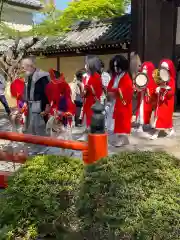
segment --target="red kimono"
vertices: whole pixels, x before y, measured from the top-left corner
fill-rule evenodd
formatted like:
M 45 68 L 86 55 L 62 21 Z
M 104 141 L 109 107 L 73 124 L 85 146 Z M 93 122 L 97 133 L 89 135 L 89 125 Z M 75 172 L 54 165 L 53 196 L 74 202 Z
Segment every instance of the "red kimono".
M 115 101 L 113 117 L 114 119 L 114 133 L 117 134 L 130 134 L 131 130 L 132 109 L 133 87 L 132 81 L 128 73 L 124 73 L 119 76 L 115 75 L 113 77 L 109 83 L 107 91 L 109 92 L 107 93 L 114 93 Z M 121 99 L 119 91 L 120 90 L 122 94 L 123 102 Z
M 19 109 L 19 106 L 22 100 L 23 103 L 23 97 L 25 85 L 24 80 L 23 78 L 19 78 L 17 79 L 16 79 L 11 83 L 10 88 L 11 96 L 15 98 L 16 98 L 17 102 L 17 106 Z
M 150 124 L 151 115 L 153 110 L 153 106 L 152 99 L 154 93 L 157 86 L 154 80 L 152 75 L 155 68 L 152 62 L 144 62 L 141 67 L 140 72 L 145 72 L 143 73 L 147 74 L 149 80 L 148 83 L 147 87 L 141 91 L 140 90 L 137 94 L 137 103 L 136 120 L 137 122 L 143 125 Z M 149 95 L 151 96 L 148 96 Z
M 100 98 L 103 92 L 102 84 L 102 80 L 100 75 L 98 73 L 94 73 L 94 75 L 91 75 L 89 78 L 87 85 L 85 85 L 85 89 L 86 93 L 84 101 L 83 110 L 83 118 L 86 117 L 86 126 L 89 127 L 91 123 L 91 119 L 93 112 L 91 108 L 96 101 L 97 100 L 101 101 L 100 100 Z
M 168 65 L 168 69 L 170 74 L 170 81 L 165 85 L 159 85 L 160 89 L 159 93 L 156 93 L 157 98 L 156 99 L 155 121 L 154 126 L 157 129 L 171 129 L 173 126 L 173 117 L 174 107 L 175 87 L 175 75 L 176 77 L 175 69 L 174 65 L 172 61 L 168 59 L 165 59 L 160 62 L 160 66 L 165 64 L 163 63 L 165 63 Z M 169 91 L 168 89 L 169 87 Z
M 28 107 L 26 103 L 25 105 L 25 101 L 23 99 L 25 84 L 24 80 L 23 78 L 20 78 L 16 79 L 11 83 L 10 88 L 11 96 L 15 98 L 16 98 L 17 104 L 18 112 L 22 114 L 21 116 L 20 123 L 23 125 L 25 122 L 25 120 L 28 114 Z
M 64 76 L 61 73 L 61 77 L 58 79 L 51 79 L 51 82 L 47 85 L 46 90 L 46 95 L 50 104 L 51 107 L 50 112 L 51 115 L 54 115 L 54 110 L 59 111 L 63 113 L 69 113 L 73 115 L 75 114 L 75 105 L 72 101 L 71 96 L 71 89 L 69 85 L 65 80 Z

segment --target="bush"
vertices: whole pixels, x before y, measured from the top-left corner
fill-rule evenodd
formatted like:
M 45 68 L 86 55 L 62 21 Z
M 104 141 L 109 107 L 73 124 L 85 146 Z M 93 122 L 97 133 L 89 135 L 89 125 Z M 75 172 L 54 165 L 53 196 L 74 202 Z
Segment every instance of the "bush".
M 83 239 L 94 240 L 173 240 L 180 240 L 180 178 L 179 161 L 175 158 L 164 153 L 140 152 L 135 153 L 123 153 L 103 159 L 95 164 L 86 167 L 83 179 L 83 164 L 78 160 L 55 156 L 39 156 L 29 160 L 21 170 L 11 179 L 8 189 L 0 195 L 0 240 L 16 239 L 31 240 L 38 239 L 79 240 Z
M 106 158 L 91 166 L 87 166 L 84 181 L 84 185 L 81 190 L 78 206 L 79 211 L 79 215 L 83 222 L 83 229 L 85 233 L 87 232 L 87 239 L 93 240 L 108 239 L 113 240 L 117 239 L 136 240 L 180 240 L 180 177 L 179 160 L 164 153 L 140 152 L 130 153 L 128 152 Z
M 0 198 L 0 239 L 35 239 L 38 237 L 53 236 L 58 239 L 62 239 L 66 233 L 77 230 L 78 226 L 78 220 L 76 216 L 76 211 L 75 206 L 76 200 L 79 190 L 80 182 L 82 177 L 83 165 L 80 160 L 72 159 L 64 157 L 54 156 L 37 156 L 27 162 L 23 168 L 19 170 L 9 183 L 9 187 L 5 191 Z

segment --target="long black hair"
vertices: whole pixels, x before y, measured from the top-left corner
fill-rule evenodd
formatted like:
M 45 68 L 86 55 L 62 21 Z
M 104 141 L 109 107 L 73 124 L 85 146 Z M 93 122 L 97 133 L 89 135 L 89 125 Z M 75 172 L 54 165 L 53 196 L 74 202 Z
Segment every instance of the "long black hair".
M 102 70 L 102 61 L 99 59 L 100 58 L 94 55 L 88 55 L 90 56 L 86 56 L 85 61 L 86 67 L 87 65 L 87 70 L 90 75 L 94 75 L 94 73 L 98 73 L 101 74 Z
M 61 74 L 58 70 L 54 70 L 53 68 L 53 72 L 56 79 L 60 78 Z
M 109 67 L 109 72 L 113 75 L 115 74 L 115 70 L 114 63 L 117 62 L 117 68 L 121 69 L 124 72 L 128 72 L 129 70 L 129 61 L 122 55 L 116 55 L 110 60 Z
M 82 82 L 83 76 L 86 72 L 85 69 L 82 69 L 78 70 L 75 74 L 77 80 Z

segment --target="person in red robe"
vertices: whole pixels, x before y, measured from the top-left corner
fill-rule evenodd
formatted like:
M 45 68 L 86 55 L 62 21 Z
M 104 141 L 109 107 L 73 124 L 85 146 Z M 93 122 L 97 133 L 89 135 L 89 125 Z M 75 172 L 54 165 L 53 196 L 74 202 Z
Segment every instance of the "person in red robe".
M 49 113 L 50 117 L 47 123 L 47 127 L 46 129 L 51 131 L 51 135 L 60 137 L 59 135 L 65 134 L 70 137 L 71 133 L 73 117 L 75 114 L 76 108 L 75 110 L 75 105 L 72 100 L 71 97 L 71 89 L 69 85 L 65 80 L 65 79 L 62 73 L 59 78 L 56 78 L 56 75 L 53 74 L 53 70 L 50 71 L 51 80 L 47 86 L 46 89 L 46 95 L 50 104 L 50 109 Z M 68 129 L 69 133 L 70 134 L 66 134 Z
M 23 128 L 24 128 L 26 118 L 28 113 L 27 104 L 25 104 L 25 102 L 23 98 L 24 94 L 24 90 L 25 86 L 24 78 L 17 78 L 11 83 L 10 88 L 11 96 L 16 99 L 17 105 L 15 106 L 17 106 L 16 110 L 12 111 L 10 117 L 10 118 L 12 125 L 12 131 L 23 132 Z
M 152 140 L 157 139 L 161 130 L 168 134 L 168 136 L 173 136 L 175 133 L 173 127 L 173 115 L 174 109 L 175 89 L 175 80 L 176 74 L 174 65 L 172 61 L 168 59 L 164 59 L 160 62 L 159 69 L 164 68 L 168 71 L 169 75 L 169 80 L 170 81 L 166 82 L 160 80 L 158 85 L 159 85 L 156 89 L 155 94 L 156 92 L 156 105 L 155 114 L 154 127 L 157 131 L 151 137 Z
M 113 111 L 114 127 L 115 141 L 112 142 L 115 147 L 119 147 L 124 145 L 129 144 L 128 134 L 129 135 L 131 131 L 132 108 L 133 88 L 133 84 L 131 79 L 128 73 L 129 67 L 129 63 L 128 61 L 124 56 L 120 55 L 116 55 L 110 62 L 110 69 L 112 77 L 110 81 L 107 89 L 109 97 L 112 99 L 113 103 L 112 105 L 114 109 Z
M 23 98 L 25 85 L 24 78 L 18 78 L 16 79 L 11 83 L 10 88 L 11 96 L 15 98 L 17 102 L 17 108 L 20 109 L 21 109 L 24 103 Z
M 84 99 L 82 113 L 82 118 L 84 122 L 85 120 L 86 130 L 83 136 L 78 140 L 82 141 L 86 140 L 87 134 L 86 134 L 89 129 L 91 124 L 91 120 L 93 112 L 91 108 L 95 103 L 98 99 L 99 102 L 103 92 L 103 88 L 101 75 L 102 67 L 101 60 L 96 56 L 90 55 L 92 56 L 87 56 L 85 60 L 85 66 L 87 73 L 87 77 L 83 79 L 87 81 L 84 84 L 84 90 L 83 95 Z
M 146 126 L 150 125 L 150 122 L 153 109 L 153 104 L 152 100 L 155 90 L 157 86 L 153 78 L 153 72 L 155 69 L 155 68 L 152 62 L 144 62 L 141 67 L 139 71 L 139 73 L 142 73 L 146 75 L 148 80 L 148 82 L 146 86 L 142 88 L 138 88 L 135 83 L 135 86 L 134 86 L 136 93 L 137 91 L 137 103 L 136 118 L 136 122 L 138 126 L 139 127 L 135 130 L 139 133 L 143 133 L 144 131 L 144 126 Z

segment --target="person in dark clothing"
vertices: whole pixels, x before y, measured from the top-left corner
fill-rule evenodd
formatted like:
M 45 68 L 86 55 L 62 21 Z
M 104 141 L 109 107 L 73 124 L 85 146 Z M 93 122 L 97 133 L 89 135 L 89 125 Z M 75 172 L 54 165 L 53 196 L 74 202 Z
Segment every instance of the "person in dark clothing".
M 5 96 L 5 77 L 4 79 L 3 75 L 0 74 L 0 101 L 4 107 L 6 112 L 8 115 L 9 116 L 11 112 L 10 108 L 9 107 L 8 103 Z
M 75 96 L 74 103 L 76 104 L 76 108 L 75 123 L 76 126 L 80 126 L 82 124 L 82 120 L 80 118 L 81 111 L 83 104 L 83 100 L 81 96 L 82 88 L 82 83 L 84 76 L 85 72 L 86 73 L 84 69 L 80 69 L 82 70 L 77 71 L 75 75 L 75 80 L 76 86 L 74 90 L 75 92 Z
M 34 59 L 29 57 L 22 60 L 22 66 L 26 74 L 25 81 L 24 100 L 28 107 L 28 115 L 26 123 L 26 127 L 25 131 L 32 134 L 37 135 L 44 135 L 45 131 L 45 124 L 43 130 L 42 127 L 41 123 L 42 115 L 46 116 L 46 113 L 48 113 L 50 106 L 47 98 L 45 92 L 46 87 L 49 82 L 50 78 L 48 72 L 44 72 L 40 70 L 35 67 L 35 61 Z M 44 118 L 45 122 L 48 121 L 46 120 L 48 119 Z

